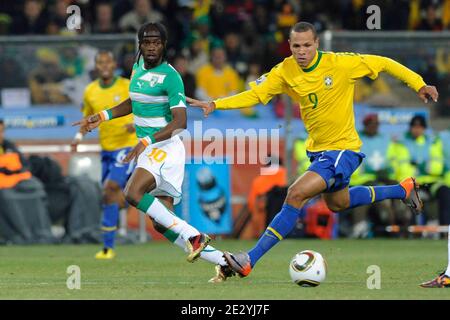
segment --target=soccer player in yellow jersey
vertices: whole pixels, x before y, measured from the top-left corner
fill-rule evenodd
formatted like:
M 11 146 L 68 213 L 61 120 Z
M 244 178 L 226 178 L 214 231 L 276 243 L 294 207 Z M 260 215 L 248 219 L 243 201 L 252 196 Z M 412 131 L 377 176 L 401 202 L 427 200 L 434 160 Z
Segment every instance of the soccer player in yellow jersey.
M 125 164 L 121 162 L 125 157 L 138 142 L 133 125 L 133 118 L 131 114 L 124 117 L 113 120 L 107 123 L 101 123 L 99 130 L 99 138 L 102 150 L 101 154 L 102 168 L 103 198 L 103 213 L 102 220 L 103 242 L 104 248 L 95 255 L 96 259 L 111 259 L 115 257 L 114 246 L 114 240 L 119 218 L 119 210 L 126 205 L 122 190 L 133 170 L 133 164 Z M 84 116 L 92 115 L 112 107 L 129 98 L 129 80 L 115 75 L 116 63 L 112 53 L 108 51 L 100 51 L 95 58 L 95 67 L 99 78 L 88 85 L 85 89 L 82 110 Z M 85 132 L 82 127 L 72 142 L 72 149 L 75 151 Z
M 242 277 L 247 276 L 260 258 L 293 229 L 300 214 L 300 209 L 310 199 L 321 193 L 330 210 L 337 212 L 345 209 L 368 204 L 386 199 L 401 199 L 416 213 L 421 211 L 422 204 L 417 192 L 418 186 L 413 178 L 404 179 L 399 185 L 385 186 L 360 186 L 349 188 L 349 179 L 365 156 L 360 150 L 361 141 L 356 131 L 353 108 L 354 85 L 357 79 L 367 76 L 374 80 L 382 72 L 386 72 L 401 80 L 413 89 L 425 103 L 430 99 L 437 101 L 438 93 L 435 87 L 426 85 L 421 76 L 391 59 L 380 56 L 349 53 L 318 52 L 319 43 L 315 27 L 305 21 L 294 25 L 291 30 L 289 42 L 292 55 L 277 65 L 269 72 L 250 84 L 251 89 L 236 95 L 207 102 L 188 98 L 187 102 L 194 106 L 201 107 L 206 115 L 217 109 L 227 109 L 244 108 L 260 103 L 266 104 L 277 94 L 286 93 L 295 101 L 299 103 L 304 124 L 308 134 L 306 148 L 311 164 L 307 171 L 289 187 L 287 196 L 281 211 L 276 215 L 254 248 L 248 251 L 235 254 L 224 252 L 224 256 L 230 267 Z

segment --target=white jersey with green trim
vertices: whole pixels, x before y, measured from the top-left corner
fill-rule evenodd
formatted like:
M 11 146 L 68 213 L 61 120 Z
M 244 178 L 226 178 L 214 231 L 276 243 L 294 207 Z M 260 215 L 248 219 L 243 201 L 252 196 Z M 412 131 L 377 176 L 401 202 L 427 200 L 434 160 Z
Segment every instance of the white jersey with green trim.
M 186 108 L 186 100 L 183 83 L 180 75 L 171 65 L 165 62 L 154 68 L 146 70 L 142 60 L 134 64 L 129 89 L 129 93 L 132 104 L 132 110 L 133 111 L 137 137 L 142 138 L 146 136 L 152 135 L 168 124 L 172 119 L 171 108 L 183 107 Z

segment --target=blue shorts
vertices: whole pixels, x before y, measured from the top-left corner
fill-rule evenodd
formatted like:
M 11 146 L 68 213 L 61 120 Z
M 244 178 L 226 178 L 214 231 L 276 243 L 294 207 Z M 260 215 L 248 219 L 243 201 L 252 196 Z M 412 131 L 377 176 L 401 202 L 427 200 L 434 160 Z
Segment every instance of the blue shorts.
M 318 174 L 324 179 L 327 185 L 325 192 L 332 193 L 343 189 L 349 185 L 350 179 L 351 176 L 361 163 L 365 157 L 365 153 L 360 153 L 347 150 L 329 150 L 331 151 L 315 152 L 307 152 L 307 156 L 310 158 L 311 164 L 307 170 L 315 172 Z
M 131 150 L 130 146 L 129 148 L 125 148 L 119 149 L 112 151 L 101 151 L 102 171 L 102 184 L 107 180 L 111 180 L 115 182 L 123 189 L 132 173 L 134 168 L 135 162 L 133 161 L 127 164 L 121 162 L 125 157 Z

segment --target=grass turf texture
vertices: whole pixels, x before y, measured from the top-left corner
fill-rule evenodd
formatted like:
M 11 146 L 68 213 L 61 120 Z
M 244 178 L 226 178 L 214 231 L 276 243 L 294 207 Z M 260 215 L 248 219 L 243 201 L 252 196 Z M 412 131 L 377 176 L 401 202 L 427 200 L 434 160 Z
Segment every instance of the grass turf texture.
M 167 242 L 153 242 L 143 245 L 118 246 L 117 257 L 112 261 L 100 261 L 93 259 L 100 246 L 91 245 L 69 246 L 0 246 L 0 299 L 270 299 L 450 299 L 450 289 L 424 289 L 417 286 L 420 282 L 431 279 L 447 262 L 447 240 L 339 240 L 331 241 L 309 240 L 284 240 L 262 258 L 248 278 L 233 277 L 221 284 L 206 283 L 214 273 L 213 265 L 200 260 L 192 264 L 186 262 L 184 253 L 178 248 Z M 295 253 L 308 248 L 322 253 L 328 264 L 327 280 L 317 288 L 302 288 L 290 282 L 288 267 L 290 260 Z M 70 290 L 66 288 L 67 268 L 71 265 L 78 265 L 81 269 L 81 290 Z M 212 242 L 216 247 L 232 251 L 250 249 L 255 242 L 249 241 L 224 240 Z M 381 290 L 369 290 L 366 285 L 369 275 L 366 268 L 371 265 L 378 265 L 381 269 Z

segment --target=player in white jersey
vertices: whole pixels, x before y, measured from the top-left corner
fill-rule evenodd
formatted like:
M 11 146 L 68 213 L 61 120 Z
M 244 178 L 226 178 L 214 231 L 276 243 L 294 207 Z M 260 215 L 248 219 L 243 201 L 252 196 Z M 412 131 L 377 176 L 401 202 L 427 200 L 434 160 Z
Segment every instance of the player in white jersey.
M 177 134 L 187 127 L 185 96 L 183 83 L 177 71 L 164 60 L 168 33 L 161 23 L 145 23 L 138 32 L 139 50 L 137 60 L 133 68 L 129 90 L 130 98 L 114 107 L 85 118 L 76 123 L 89 131 L 99 126 L 101 122 L 124 116 L 133 113 L 136 130 L 139 142 L 124 159 L 125 164 L 137 158 L 137 165 L 124 190 L 125 196 L 129 204 L 148 214 L 155 223 L 156 228 L 170 240 L 188 252 L 187 260 L 192 263 L 199 257 L 218 265 L 216 269 L 217 275 L 209 282 L 221 282 L 234 273 L 229 268 L 223 257 L 223 253 L 208 245 L 210 239 L 208 235 L 201 233 L 173 213 L 173 206 L 180 201 L 182 184 L 184 175 L 185 153 L 184 145 Z

